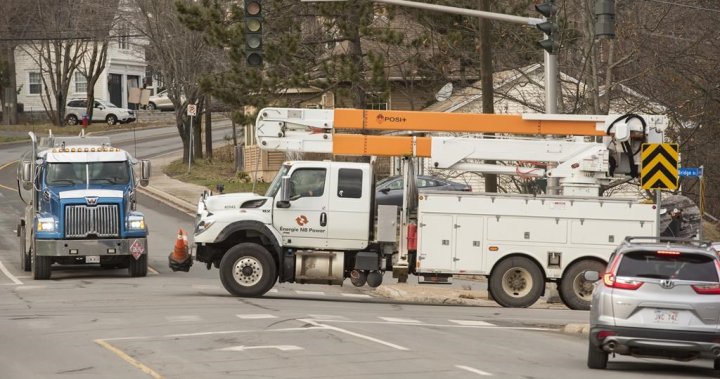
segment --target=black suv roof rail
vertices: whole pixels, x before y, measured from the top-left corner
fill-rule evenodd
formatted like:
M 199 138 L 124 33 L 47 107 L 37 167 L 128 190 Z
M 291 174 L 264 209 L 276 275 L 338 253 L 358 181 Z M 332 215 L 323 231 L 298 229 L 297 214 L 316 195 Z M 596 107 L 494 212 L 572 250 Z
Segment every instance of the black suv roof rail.
M 624 244 L 648 243 L 649 242 L 665 242 L 679 244 L 683 244 L 692 245 L 704 248 L 712 246 L 712 241 L 694 239 L 686 238 L 675 237 L 655 236 L 627 236 L 624 240 Z

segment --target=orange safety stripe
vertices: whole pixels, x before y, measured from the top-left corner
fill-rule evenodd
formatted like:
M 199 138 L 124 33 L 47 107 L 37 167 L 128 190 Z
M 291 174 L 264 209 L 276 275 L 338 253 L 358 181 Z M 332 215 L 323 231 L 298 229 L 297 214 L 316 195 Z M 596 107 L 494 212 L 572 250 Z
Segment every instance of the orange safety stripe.
M 596 121 L 542 120 L 524 120 L 521 115 L 453 113 L 409 111 L 379 110 L 334 109 L 334 129 L 341 129 L 388 130 L 410 131 L 451 132 L 492 133 L 503 133 L 537 135 L 565 135 L 588 136 L 601 136 L 605 135 L 604 131 L 596 130 Z
M 407 156 L 430 157 L 431 151 L 431 137 L 415 137 L 415 154 L 413 154 L 413 136 L 387 136 L 371 135 L 349 134 L 333 134 L 333 154 L 338 155 L 360 155 L 364 156 L 368 155 L 381 156 Z

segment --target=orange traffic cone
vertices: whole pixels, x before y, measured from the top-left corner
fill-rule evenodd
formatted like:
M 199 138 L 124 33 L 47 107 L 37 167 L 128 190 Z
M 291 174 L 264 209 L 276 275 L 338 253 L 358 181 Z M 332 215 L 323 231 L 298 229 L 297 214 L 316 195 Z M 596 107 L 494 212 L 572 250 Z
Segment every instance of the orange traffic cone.
M 181 271 L 188 272 L 193 263 L 191 255 L 189 253 L 187 233 L 180 227 L 178 234 L 172 253 L 169 256 L 169 267 L 174 271 Z

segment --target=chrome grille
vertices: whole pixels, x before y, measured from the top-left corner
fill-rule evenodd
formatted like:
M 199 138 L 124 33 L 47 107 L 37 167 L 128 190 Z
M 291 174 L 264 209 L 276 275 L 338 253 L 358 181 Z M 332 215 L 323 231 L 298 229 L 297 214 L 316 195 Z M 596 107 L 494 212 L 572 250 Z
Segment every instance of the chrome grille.
M 92 235 L 99 237 L 119 237 L 119 217 L 117 205 L 99 205 L 91 207 L 84 205 L 71 205 L 65 207 L 65 236 L 68 238 L 83 238 Z

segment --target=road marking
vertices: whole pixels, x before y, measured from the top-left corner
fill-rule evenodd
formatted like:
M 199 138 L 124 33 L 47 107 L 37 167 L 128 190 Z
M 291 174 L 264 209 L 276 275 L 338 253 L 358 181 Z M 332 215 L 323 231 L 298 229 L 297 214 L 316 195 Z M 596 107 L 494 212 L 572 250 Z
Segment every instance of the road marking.
M 271 289 L 267 292 L 272 293 L 278 293 L 278 289 L 274 288 L 272 289 Z
M 484 321 L 470 320 L 447 320 L 449 321 L 460 325 L 467 326 L 495 326 L 495 325 Z
M 244 351 L 248 350 L 267 349 L 276 349 L 282 351 L 288 351 L 305 350 L 299 346 L 289 345 L 263 346 L 247 346 L 239 345 L 241 346 L 227 347 L 229 348 L 215 349 L 218 351 Z
M 380 319 L 388 322 L 397 323 L 421 323 L 419 320 L 409 319 L 400 318 L 386 317 L 377 317 Z
M 480 370 L 467 366 L 459 365 L 457 365 L 454 367 L 464 370 L 483 376 L 493 376 L 493 374 Z
M 372 298 L 372 296 L 365 294 L 355 294 L 347 293 L 343 293 L 340 295 L 345 297 L 362 298 Z
M 17 160 L 15 161 L 8 162 L 2 165 L 0 165 L 0 170 L 2 170 L 11 165 L 17 162 Z M 8 187 L 0 184 L 0 188 L 6 189 L 11 191 L 15 191 L 18 189 L 14 188 Z
M 278 317 L 270 314 L 237 314 L 236 316 L 241 319 L 274 319 Z
M 24 283 L 23 282 L 19 280 L 7 270 L 3 263 L 0 260 L 0 271 L 2 271 L 14 284 L 18 285 L 22 285 Z
M 313 314 L 309 314 L 308 316 L 317 321 L 330 321 L 347 320 L 347 318 L 343 316 L 335 315 L 327 315 Z
M 299 319 L 299 321 L 306 322 L 312 325 L 335 331 L 363 339 L 383 345 L 399 350 L 404 351 L 409 351 L 409 349 L 405 347 L 398 345 L 369 336 L 357 333 L 347 330 L 333 326 L 318 323 L 314 320 L 310 319 Z
M 320 291 L 309 291 L 295 290 L 296 294 L 300 295 L 319 296 L 324 296 L 325 294 L 324 292 Z
M 150 368 L 139 361 L 133 358 L 121 350 L 115 347 L 104 340 L 99 339 L 94 341 L 96 343 L 108 350 L 112 352 L 128 363 L 135 367 L 139 369 L 146 374 L 156 379 L 163 379 L 163 376 L 158 373 Z
M 150 266 L 148 266 L 148 271 L 151 273 L 155 275 L 159 275 L 159 272 L 152 267 Z
M 169 322 L 197 322 L 201 321 L 201 317 L 196 315 L 179 315 L 175 316 L 166 316 L 165 319 Z

